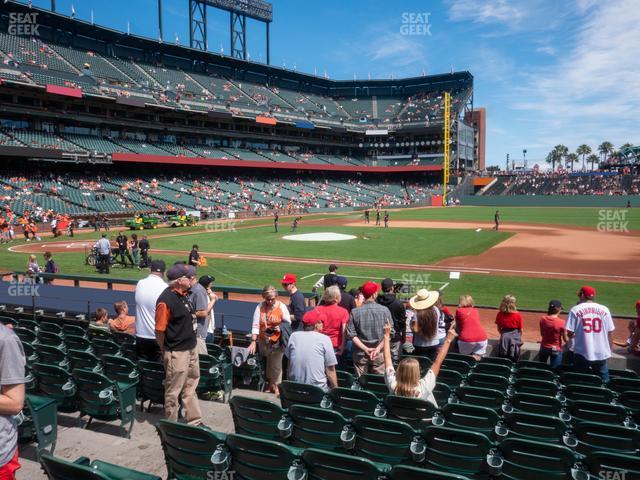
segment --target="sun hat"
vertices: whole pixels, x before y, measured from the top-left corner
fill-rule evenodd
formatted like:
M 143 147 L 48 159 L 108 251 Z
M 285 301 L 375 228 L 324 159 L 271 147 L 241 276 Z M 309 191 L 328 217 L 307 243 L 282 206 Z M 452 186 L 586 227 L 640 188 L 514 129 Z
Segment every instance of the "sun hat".
M 416 295 L 410 298 L 409 303 L 411 307 L 417 310 L 421 310 L 429 308 L 433 306 L 437 301 L 440 295 L 440 292 L 436 290 L 432 291 L 425 289 L 419 289 Z

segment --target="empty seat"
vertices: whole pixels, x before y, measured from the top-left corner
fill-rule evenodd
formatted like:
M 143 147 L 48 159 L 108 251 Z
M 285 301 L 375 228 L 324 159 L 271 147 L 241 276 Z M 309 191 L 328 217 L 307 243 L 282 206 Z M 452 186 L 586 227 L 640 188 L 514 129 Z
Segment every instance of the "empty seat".
M 280 399 L 282 408 L 287 408 L 291 405 L 296 404 L 302 404 L 306 405 L 319 406 L 325 396 L 324 390 L 316 386 L 290 381 L 284 381 L 279 385 Z
M 144 360 L 138 360 L 138 370 L 140 374 L 138 387 L 138 391 L 141 402 L 141 409 L 143 409 L 145 400 L 149 402 L 147 409 L 148 412 L 154 404 L 164 405 L 164 392 L 165 394 L 164 383 L 165 374 L 163 364 L 159 362 L 152 362 Z
M 410 446 L 417 432 L 408 424 L 404 422 L 362 415 L 358 415 L 352 419 L 352 424 L 345 433 L 343 446 L 345 450 L 353 451 L 356 455 L 375 461 L 391 464 L 406 463 L 411 461 L 412 457 Z M 355 438 L 349 438 L 354 434 Z
M 360 376 L 357 381 L 361 389 L 369 391 L 375 394 L 378 398 L 383 399 L 389 394 L 389 390 L 386 384 L 384 375 L 380 375 L 367 373 Z
M 437 383 L 444 384 L 448 386 L 452 389 L 456 389 L 464 382 L 465 376 L 458 371 L 441 368 L 437 377 Z
M 266 400 L 255 399 L 242 396 L 236 396 L 231 399 L 229 403 L 236 433 L 261 438 L 277 441 L 281 439 L 278 428 L 278 424 L 286 412 L 280 406 Z
M 512 386 L 513 391 L 520 393 L 555 396 L 560 391 L 560 387 L 555 382 L 540 380 L 529 378 L 517 378 Z
M 464 431 L 473 431 L 483 433 L 489 437 L 493 436 L 495 428 L 499 420 L 499 417 L 495 409 L 467 404 L 457 403 L 459 404 L 448 404 L 443 407 L 439 415 L 434 418 L 434 425 L 443 425 L 449 428 L 458 429 Z
M 502 377 L 509 378 L 512 372 L 510 367 L 505 365 L 495 363 L 483 362 L 482 361 L 477 364 L 473 370 L 474 374 L 479 373 L 490 375 L 496 375 Z
M 608 384 L 608 388 L 614 391 L 619 394 L 629 391 L 640 391 L 640 379 L 635 378 L 623 377 L 615 377 L 611 378 Z
M 601 377 L 596 375 L 579 373 L 575 372 L 563 372 L 560 376 L 560 381 L 563 385 L 567 386 L 572 385 L 586 385 L 590 386 L 601 387 L 603 383 Z
M 474 367 L 477 363 L 477 361 L 473 356 L 469 355 L 462 354 L 454 352 L 449 352 L 446 357 L 448 359 L 458 360 L 463 361 L 469 364 L 470 367 Z
M 40 457 L 40 461 L 47 475 L 50 480 L 129 480 L 162 480 L 157 476 L 148 474 L 116 465 L 96 460 L 92 462 L 86 457 L 81 457 L 73 463 L 53 456 L 49 454 L 45 453 Z
M 563 405 L 556 397 L 543 395 L 529 394 L 516 392 L 513 396 L 508 399 L 503 409 L 506 414 L 512 411 L 521 411 L 538 414 L 547 415 L 559 416 L 563 410 Z
M 515 438 L 557 444 L 562 444 L 563 438 L 567 428 L 564 422 L 556 416 L 534 414 L 520 411 L 515 411 L 504 415 L 504 422 L 499 425 L 497 432 L 500 437 L 508 436 L 510 438 Z M 501 428 L 507 429 L 504 432 L 498 432 Z
M 345 427 L 349 422 L 339 413 L 335 411 L 321 408 L 303 405 L 292 405 L 288 411 L 288 418 L 284 419 L 280 426 L 280 435 L 294 446 L 300 448 L 319 448 L 325 450 L 343 450 L 343 445 L 341 439 L 341 435 Z
M 40 344 L 36 344 L 35 349 L 40 363 L 54 365 L 63 368 L 68 369 L 70 365 L 70 361 L 68 357 L 65 349 L 53 346 Z
M 45 451 L 52 454 L 54 452 L 57 438 L 57 404 L 55 400 L 45 397 L 29 394 L 25 398 L 26 402 L 22 414 L 18 423 L 19 433 L 19 437 L 21 441 L 30 441 L 34 439 L 37 441 L 37 451 L 38 455 Z
M 35 344 L 37 336 L 35 331 L 21 326 L 13 328 L 14 332 L 23 343 Z
M 65 323 L 62 327 L 63 334 L 66 336 L 71 335 L 79 336 L 88 338 L 86 328 L 78 325 L 70 324 Z
M 469 386 L 484 388 L 489 388 L 494 389 L 505 392 L 509 386 L 509 378 L 503 377 L 496 375 L 491 375 L 473 372 L 468 376 L 466 381 Z
M 91 343 L 88 338 L 84 336 L 70 335 L 65 335 L 64 340 L 67 349 L 71 349 L 93 353 L 94 351 Z
M 395 465 L 387 475 L 388 480 L 468 480 L 468 478 L 464 476 L 441 472 L 439 471 L 404 465 Z
M 37 334 L 37 343 L 41 345 L 45 345 L 54 347 L 60 349 L 65 350 L 66 348 L 63 335 L 60 333 L 55 333 L 50 331 L 44 330 L 41 327 Z
M 549 370 L 537 368 L 527 367 L 523 367 L 516 370 L 514 374 L 516 379 L 521 378 L 526 378 L 547 381 L 552 382 L 556 380 L 556 376 L 554 372 Z
M 139 380 L 139 373 L 136 364 L 128 358 L 106 354 L 101 357 L 102 364 L 104 368 L 104 374 L 113 381 L 128 383 L 137 383 Z
M 514 362 L 510 359 L 501 357 L 484 357 L 477 363 L 481 364 L 484 363 L 488 363 L 497 364 L 509 367 L 511 370 L 514 366 Z
M 231 392 L 232 374 L 232 368 L 230 364 L 228 369 L 225 373 L 225 364 L 218 359 L 210 355 L 205 355 L 199 354 L 200 379 L 198 384 L 197 393 L 202 394 L 208 392 L 214 392 L 223 391 L 222 399 L 224 403 Z
M 448 385 L 443 383 L 437 383 L 433 391 L 432 392 L 435 399 L 437 403 L 440 407 L 448 403 L 454 389 Z
M 368 415 L 375 415 L 377 411 L 379 416 L 384 416 L 384 406 L 378 398 L 372 393 L 368 391 L 347 389 L 338 387 L 333 389 L 329 392 L 329 396 L 333 409 L 337 411 L 347 418 L 351 418 L 361 414 Z
M 386 410 L 386 418 L 405 422 L 415 429 L 421 428 L 425 422 L 431 423 L 433 415 L 437 412 L 437 407 L 431 402 L 421 399 L 393 395 L 389 395 L 385 398 L 384 403 Z
M 553 370 L 549 364 L 544 362 L 528 360 L 519 360 L 515 365 L 516 370 L 522 368 L 533 368 L 547 370 L 551 371 Z
M 567 402 L 567 411 L 575 421 L 588 421 L 612 424 L 623 425 L 627 419 L 627 412 L 624 406 L 599 403 L 581 400 Z
M 316 449 L 307 449 L 302 454 L 303 469 L 306 471 L 307 478 L 317 480 L 351 480 L 355 479 L 366 480 L 377 480 L 384 477 L 385 474 L 390 471 L 391 467 L 387 464 L 375 463 L 367 459 L 334 452 L 328 452 Z
M 632 370 L 628 369 L 614 369 L 608 368 L 610 378 L 618 377 L 635 379 L 639 378 L 638 373 Z
M 635 455 L 640 453 L 640 431 L 635 428 L 629 428 L 622 426 L 586 421 L 581 421 L 575 425 L 572 432 L 577 444 L 575 451 L 583 455 L 588 455 L 597 451 L 607 451 Z
M 498 445 L 498 455 L 489 460 L 491 462 L 498 457 L 498 465 L 494 464 L 494 474 L 500 478 L 524 480 L 563 480 L 571 478 L 572 469 L 577 460 L 575 454 L 568 447 L 526 440 L 508 438 Z
M 498 390 L 478 387 L 464 386 L 457 390 L 454 395 L 455 401 L 467 404 L 491 408 L 497 411 L 502 409 L 506 397 L 504 393 Z
M 337 379 L 339 387 L 347 388 L 351 388 L 355 382 L 355 377 L 351 373 L 341 370 L 336 370 Z
M 640 479 L 640 457 L 637 455 L 628 455 L 609 452 L 596 452 L 587 456 L 583 461 L 588 471 L 594 479 L 620 479 L 635 480 Z
M 570 385 L 565 388 L 562 393 L 567 400 L 575 401 L 576 400 L 584 400 L 603 403 L 611 403 L 614 398 L 614 393 L 607 388 L 580 384 L 573 385 Z
M 442 364 L 442 368 L 444 368 L 448 370 L 452 370 L 457 372 L 464 376 L 468 375 L 471 369 L 472 368 L 470 364 L 464 361 L 451 358 L 447 356 L 444 360 Z
M 68 356 L 70 360 L 72 370 L 79 369 L 84 369 L 96 372 L 102 372 L 103 368 L 101 363 L 99 359 L 92 353 L 87 351 L 79 350 L 72 350 L 74 349 L 68 351 Z
M 120 345 L 112 340 L 95 337 L 91 339 L 92 344 L 97 356 L 100 357 L 105 354 L 114 355 L 121 355 L 121 350 Z

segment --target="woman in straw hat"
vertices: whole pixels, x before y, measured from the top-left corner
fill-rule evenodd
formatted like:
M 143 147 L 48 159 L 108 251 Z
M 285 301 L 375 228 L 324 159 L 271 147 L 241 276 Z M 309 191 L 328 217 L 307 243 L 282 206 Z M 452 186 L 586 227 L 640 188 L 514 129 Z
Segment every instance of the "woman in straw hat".
M 389 390 L 392 394 L 426 400 L 437 406 L 435 398 L 432 393 L 436 385 L 436 380 L 442 363 L 448 352 L 450 346 L 456 335 L 455 324 L 452 325 L 431 367 L 424 376 L 420 378 L 420 367 L 418 362 L 415 358 L 405 357 L 399 363 L 396 371 L 393 366 L 390 345 L 390 324 L 384 326 L 384 341 L 385 381 Z M 434 305 L 437 299 L 437 295 L 430 294 L 427 290 L 420 290 L 417 295 L 411 298 L 409 303 L 416 312 L 427 309 L 436 309 Z
M 409 300 L 409 305 L 411 309 L 407 310 L 407 315 L 413 336 L 414 355 L 424 356 L 429 358 L 433 361 L 437 355 L 440 345 L 439 331 L 441 314 L 440 310 L 435 306 L 439 298 L 439 292 L 425 289 L 420 289 L 416 295 Z M 446 330 L 441 337 L 444 341 Z

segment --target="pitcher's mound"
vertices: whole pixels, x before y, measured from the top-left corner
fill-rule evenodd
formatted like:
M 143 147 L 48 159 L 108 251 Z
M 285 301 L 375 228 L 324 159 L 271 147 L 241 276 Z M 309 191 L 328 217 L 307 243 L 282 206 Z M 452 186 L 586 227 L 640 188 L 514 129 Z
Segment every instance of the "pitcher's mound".
M 358 238 L 353 235 L 344 234 L 329 232 L 316 232 L 314 233 L 301 234 L 291 235 L 287 235 L 282 238 L 286 240 L 301 241 L 335 241 L 350 240 Z

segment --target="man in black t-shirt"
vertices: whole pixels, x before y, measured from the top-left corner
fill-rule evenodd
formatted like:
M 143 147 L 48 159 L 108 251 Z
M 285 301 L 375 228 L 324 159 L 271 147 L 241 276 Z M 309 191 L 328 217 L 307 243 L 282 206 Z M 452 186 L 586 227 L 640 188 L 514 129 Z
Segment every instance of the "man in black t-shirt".
M 291 317 L 292 331 L 302 330 L 302 318 L 306 310 L 304 295 L 298 289 L 296 285 L 297 279 L 295 274 L 288 273 L 283 276 L 281 283 L 283 287 L 288 293 L 290 297 L 289 311 Z
M 196 244 L 194 244 L 190 253 L 189 256 L 187 264 L 196 268 L 200 265 L 200 256 L 198 252 L 199 246 Z
M 278 233 L 278 228 L 279 216 L 277 212 L 274 215 L 274 225 L 275 233 Z
M 149 266 L 149 259 L 148 255 L 150 248 L 150 244 L 145 234 L 142 239 L 139 243 L 140 254 L 142 259 L 140 265 L 141 268 L 145 268 Z
M 124 232 L 120 231 L 118 236 L 116 237 L 116 241 L 118 248 L 118 254 L 120 257 L 121 262 L 126 268 L 126 264 L 125 255 L 129 260 L 133 268 L 134 262 L 128 249 L 128 239 Z
M 369 224 L 370 220 L 370 213 L 369 209 L 366 209 L 364 213 L 364 218 L 365 224 Z

